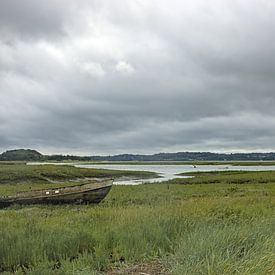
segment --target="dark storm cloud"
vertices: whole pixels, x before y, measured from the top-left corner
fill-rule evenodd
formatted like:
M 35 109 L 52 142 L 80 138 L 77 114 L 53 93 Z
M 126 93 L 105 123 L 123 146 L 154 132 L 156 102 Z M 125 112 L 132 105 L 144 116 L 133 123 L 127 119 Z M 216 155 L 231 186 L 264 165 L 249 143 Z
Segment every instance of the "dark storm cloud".
M 30 147 L 46 152 L 51 152 L 91 154 L 96 153 L 109 154 L 123 152 L 142 152 L 200 150 L 231 151 L 274 150 L 275 121 L 274 117 L 275 91 L 275 57 L 274 53 L 275 35 L 274 19 L 275 5 L 270 1 L 171 1 L 122 1 L 51 1 L 0 1 L 0 149 Z
M 56 9 L 54 1 L 37 1 L 33 0 L 19 1 L 21 0 L 13 1 L 5 1 L 1 1 L 0 18 L 0 29 L 1 33 L 7 40 L 12 39 L 17 36 L 30 38 L 56 35 L 60 35 L 64 32 L 63 25 L 63 21 L 65 18 L 63 13 L 63 9 L 57 8 Z M 63 0 L 58 2 L 62 4 Z

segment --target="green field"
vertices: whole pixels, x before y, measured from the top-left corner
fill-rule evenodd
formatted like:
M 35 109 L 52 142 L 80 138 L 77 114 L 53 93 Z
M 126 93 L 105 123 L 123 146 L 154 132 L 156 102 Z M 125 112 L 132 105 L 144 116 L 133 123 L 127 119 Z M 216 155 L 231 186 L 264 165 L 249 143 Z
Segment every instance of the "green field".
M 98 205 L 30 206 L 26 207 L 14 206 L 0 211 L 0 271 L 7 274 L 84 274 L 136 274 L 140 272 L 151 274 L 274 274 L 275 268 L 275 172 L 259 172 L 231 173 L 227 172 L 222 174 L 202 174 L 190 179 L 175 180 L 167 184 L 150 184 L 135 186 L 114 186 L 103 202 Z M 9 185 L 23 186 L 27 184 L 34 184 L 41 175 L 41 169 L 45 169 L 49 172 L 43 182 L 44 172 L 39 185 L 48 184 L 47 178 L 59 178 L 52 175 L 61 173 L 60 167 L 32 168 L 14 166 L 14 174 L 8 179 L 7 171 L 0 165 L 0 178 L 4 184 L 3 190 Z M 77 173 L 89 173 L 84 170 L 67 172 L 73 167 L 68 167 L 61 178 L 68 180 L 69 176 L 83 177 Z M 26 177 L 20 182 L 20 174 Z M 99 171 L 91 170 L 96 176 Z

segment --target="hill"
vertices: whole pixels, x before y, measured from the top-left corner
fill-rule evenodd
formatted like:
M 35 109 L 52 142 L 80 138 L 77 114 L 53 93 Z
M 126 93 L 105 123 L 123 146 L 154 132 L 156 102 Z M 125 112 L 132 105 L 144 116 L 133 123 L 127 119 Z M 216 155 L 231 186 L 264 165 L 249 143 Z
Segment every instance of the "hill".
M 226 154 L 222 153 L 202 152 L 188 152 L 166 153 L 161 153 L 149 155 L 133 154 L 124 154 L 109 156 L 84 156 L 62 155 L 44 155 L 34 150 L 28 149 L 19 149 L 15 150 L 10 150 L 0 154 L 0 161 L 63 161 L 67 160 L 76 161 L 125 161 L 129 162 L 134 161 L 199 161 L 275 161 L 275 152 L 265 153 L 234 153 Z
M 178 152 L 176 153 L 161 153 L 150 155 L 143 155 L 125 154 L 110 156 L 91 156 L 90 159 L 97 161 L 275 161 L 275 153 L 236 153 L 226 154 L 222 153 L 200 152 Z
M 15 150 L 9 150 L 5 152 L 0 155 L 0 160 L 3 161 L 34 161 L 43 160 L 44 158 L 44 156 L 40 153 L 35 150 L 27 149 L 17 149 Z

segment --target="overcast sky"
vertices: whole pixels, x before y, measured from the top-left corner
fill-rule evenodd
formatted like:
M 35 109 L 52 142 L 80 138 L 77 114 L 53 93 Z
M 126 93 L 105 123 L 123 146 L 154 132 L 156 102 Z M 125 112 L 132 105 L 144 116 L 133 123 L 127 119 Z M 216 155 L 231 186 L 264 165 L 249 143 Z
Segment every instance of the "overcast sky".
M 0 151 L 13 148 L 33 148 L 45 153 L 66 153 L 86 155 L 99 154 L 171 152 L 182 151 L 212 151 L 225 152 L 248 151 L 275 151 L 275 1 L 267 0 L 149 0 L 86 0 L 49 0 L 45 1 L 29 0 L 1 0 L 0 5 Z

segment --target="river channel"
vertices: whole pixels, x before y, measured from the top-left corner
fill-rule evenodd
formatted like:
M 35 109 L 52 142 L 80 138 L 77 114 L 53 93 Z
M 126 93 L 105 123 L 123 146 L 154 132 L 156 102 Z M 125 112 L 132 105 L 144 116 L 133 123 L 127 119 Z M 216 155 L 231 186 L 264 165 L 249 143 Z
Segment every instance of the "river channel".
M 197 166 L 189 165 L 171 165 L 167 164 L 157 165 L 149 165 L 151 164 L 143 165 L 137 165 L 115 164 L 79 164 L 75 167 L 90 168 L 106 169 L 121 170 L 148 171 L 158 173 L 159 177 L 148 179 L 140 179 L 136 180 L 130 179 L 120 179 L 115 181 L 114 184 L 134 185 L 151 182 L 158 182 L 165 181 L 176 178 L 182 178 L 187 176 L 180 176 L 177 174 L 185 172 L 216 171 L 275 171 L 275 166 L 242 166 L 220 165 L 195 165 Z

